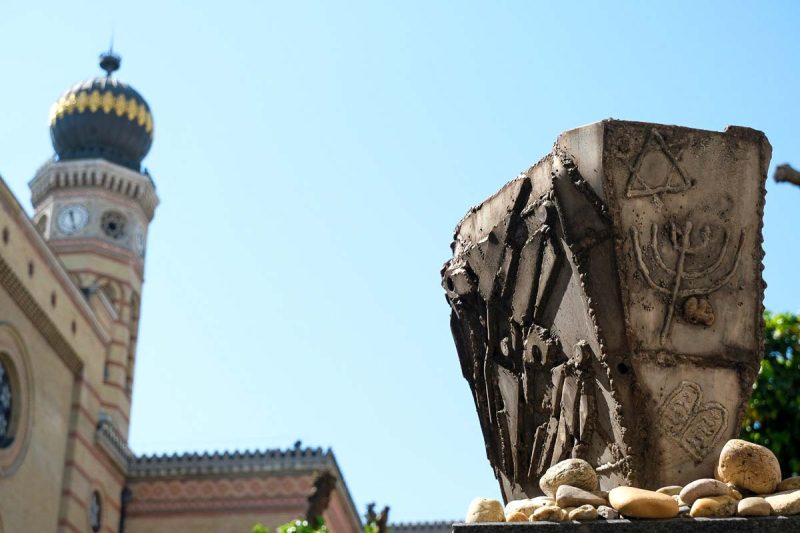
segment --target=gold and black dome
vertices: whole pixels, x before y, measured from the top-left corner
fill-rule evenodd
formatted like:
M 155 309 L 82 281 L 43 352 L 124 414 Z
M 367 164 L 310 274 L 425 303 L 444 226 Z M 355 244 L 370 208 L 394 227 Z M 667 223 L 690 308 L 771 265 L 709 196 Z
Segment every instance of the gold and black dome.
M 111 51 L 100 56 L 100 67 L 106 71 L 106 75 L 76 84 L 62 95 L 53 106 L 50 115 L 50 133 L 54 149 L 59 160 L 70 160 L 92 158 L 102 158 L 138 171 L 142 161 L 151 147 L 153 136 L 153 120 L 149 106 L 137 91 L 113 77 L 112 73 L 119 69 L 121 59 Z

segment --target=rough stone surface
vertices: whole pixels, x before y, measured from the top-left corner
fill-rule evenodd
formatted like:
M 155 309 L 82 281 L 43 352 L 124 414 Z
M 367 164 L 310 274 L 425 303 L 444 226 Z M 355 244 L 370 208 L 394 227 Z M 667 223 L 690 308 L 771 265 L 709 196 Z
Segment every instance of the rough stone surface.
M 561 485 L 568 485 L 589 491 L 595 490 L 598 483 L 596 473 L 589 463 L 581 459 L 567 459 L 554 465 L 547 470 L 539 481 L 539 486 L 542 491 L 549 496 L 554 496 Z
M 772 514 L 783 515 L 789 516 L 800 513 L 800 490 L 794 490 L 790 491 L 786 491 L 763 497 L 772 508 Z
M 551 498 L 536 498 L 534 499 L 526 499 L 510 501 L 505 507 L 505 514 L 507 517 L 517 512 L 520 512 L 524 514 L 528 517 L 537 509 L 546 505 L 555 505 L 555 501 Z
M 569 507 L 578 507 L 587 504 L 595 507 L 601 505 L 605 505 L 609 502 L 605 499 L 591 492 L 568 485 L 562 485 L 558 487 L 556 494 L 556 504 L 560 507 L 564 508 Z
M 609 506 L 606 505 L 602 505 L 597 507 L 598 516 L 604 519 L 609 520 L 619 519 L 620 517 L 619 512 Z
M 588 522 L 555 523 L 549 522 L 530 522 L 526 524 L 478 524 L 474 525 L 454 524 L 454 533 L 540 533 L 544 532 L 563 533 L 721 533 L 736 533 L 745 532 L 749 533 L 800 532 L 800 517 L 780 517 L 772 516 L 757 518 L 693 518 L 665 520 L 632 520 L 622 519 L 600 520 Z
M 501 501 L 479 497 L 472 500 L 468 508 L 465 523 L 496 522 L 503 522 L 505 519 L 504 508 Z
M 568 518 L 567 512 L 557 506 L 546 506 L 538 509 L 532 514 L 529 520 L 532 521 L 540 521 L 561 522 L 567 520 Z
M 800 476 L 795 476 L 793 477 L 787 478 L 781 481 L 777 487 L 777 491 L 781 492 L 783 491 L 800 489 Z
M 718 459 L 717 474 L 723 481 L 731 483 L 737 487 L 751 491 L 757 494 L 769 494 L 774 492 L 781 481 L 781 474 L 779 462 L 773 452 L 765 447 L 739 439 L 732 439 L 725 444 Z
M 585 504 L 578 507 L 572 510 L 568 514 L 568 520 L 587 521 L 596 520 L 598 516 L 596 508 L 589 504 Z
M 490 460 L 506 500 L 540 494 L 539 479 L 551 466 L 567 458 L 585 459 L 597 470 L 601 488 L 629 485 L 653 488 L 712 476 L 718 452 L 726 440 L 735 436 L 762 357 L 763 300 L 761 219 L 771 147 L 762 132 L 731 126 L 723 133 L 653 124 L 609 120 L 562 133 L 550 154 L 471 211 L 460 222 L 454 235 L 453 258 L 442 269 L 443 286 L 452 309 L 451 327 L 464 376 L 471 388 Z
M 736 513 L 737 507 L 737 500 L 728 495 L 723 495 L 719 496 L 703 497 L 695 500 L 691 507 L 690 516 L 695 518 L 700 517 L 731 517 Z
M 659 488 L 656 492 L 672 496 L 679 495 L 683 487 L 678 485 L 672 485 L 668 486 Z
M 691 482 L 682 489 L 679 494 L 681 500 L 686 504 L 691 506 L 698 498 L 718 496 L 731 496 L 731 489 L 726 483 L 710 478 L 705 478 Z
M 749 497 L 739 500 L 737 506 L 737 515 L 745 517 L 754 517 L 769 516 L 773 510 L 770 505 L 763 497 Z
M 672 497 L 652 491 L 630 487 L 619 487 L 609 491 L 609 501 L 612 507 L 625 517 L 645 518 L 671 518 L 677 516 L 679 506 Z

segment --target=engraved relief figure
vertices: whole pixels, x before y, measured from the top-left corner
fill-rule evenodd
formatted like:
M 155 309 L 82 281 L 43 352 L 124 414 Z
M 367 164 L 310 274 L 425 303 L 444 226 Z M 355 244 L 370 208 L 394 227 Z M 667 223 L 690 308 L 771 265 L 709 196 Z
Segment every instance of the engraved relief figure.
M 700 231 L 700 243 L 692 244 L 693 222 L 687 221 L 681 229 L 672 221 L 669 225 L 669 245 L 674 256 L 674 266 L 668 266 L 661 254 L 658 238 L 659 232 L 658 225 L 653 224 L 651 228 L 651 237 L 649 245 L 643 248 L 640 242 L 638 229 L 634 227 L 630 229 L 639 269 L 650 288 L 659 293 L 667 296 L 667 306 L 659 341 L 664 344 L 671 331 L 676 306 L 681 299 L 687 299 L 684 303 L 684 310 L 687 319 L 691 324 L 712 325 L 714 320 L 713 308 L 707 298 L 711 294 L 729 282 L 737 270 L 745 234 L 745 230 L 741 231 L 731 267 L 728 272 L 714 281 L 711 276 L 723 265 L 728 256 L 729 238 L 728 230 L 723 230 L 722 244 L 713 263 L 705 266 L 695 264 L 694 257 L 701 253 L 705 254 L 712 241 L 712 228 L 706 224 Z M 666 275 L 667 282 L 658 283 L 644 260 L 644 252 L 649 247 L 654 264 L 662 276 Z
M 707 456 L 723 431 L 727 428 L 728 413 L 726 408 L 718 402 L 709 402 L 702 404 L 702 390 L 697 383 L 689 381 L 682 381 L 674 390 L 663 404 L 660 410 L 660 426 L 665 434 L 674 440 L 696 460 L 700 461 Z
M 579 341 L 574 347 L 572 357 L 566 362 L 552 369 L 551 419 L 548 424 L 548 438 L 540 464 L 540 470 L 567 458 L 576 458 L 589 459 L 587 455 L 591 441 L 597 428 L 596 397 L 595 379 L 592 367 L 592 352 L 587 341 Z

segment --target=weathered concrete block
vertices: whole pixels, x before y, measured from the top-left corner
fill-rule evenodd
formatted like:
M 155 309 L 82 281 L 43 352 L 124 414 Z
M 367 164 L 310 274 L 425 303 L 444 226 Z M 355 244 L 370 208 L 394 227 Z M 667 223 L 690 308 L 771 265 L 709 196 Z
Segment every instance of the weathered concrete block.
M 443 267 L 443 285 L 452 308 L 452 330 L 463 372 L 473 392 L 489 456 L 506 500 L 540 494 L 538 479 L 549 466 L 569 457 L 586 459 L 597 469 L 604 490 L 624 483 L 651 489 L 713 476 L 714 461 L 726 440 L 736 436 L 762 354 L 762 247 L 761 226 L 765 180 L 772 149 L 762 132 L 734 126 L 721 133 L 664 125 L 608 120 L 562 133 L 549 155 L 467 214 L 455 231 L 452 259 Z

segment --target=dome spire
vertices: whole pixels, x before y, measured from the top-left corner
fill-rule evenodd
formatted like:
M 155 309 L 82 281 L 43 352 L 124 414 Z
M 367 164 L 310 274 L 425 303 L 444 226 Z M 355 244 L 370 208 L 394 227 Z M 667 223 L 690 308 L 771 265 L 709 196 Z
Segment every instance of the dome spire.
M 120 68 L 121 61 L 121 57 L 113 52 L 113 32 L 112 34 L 110 46 L 108 51 L 101 54 L 99 64 L 100 68 L 106 71 L 107 77 L 111 77 L 112 73 L 116 71 Z

